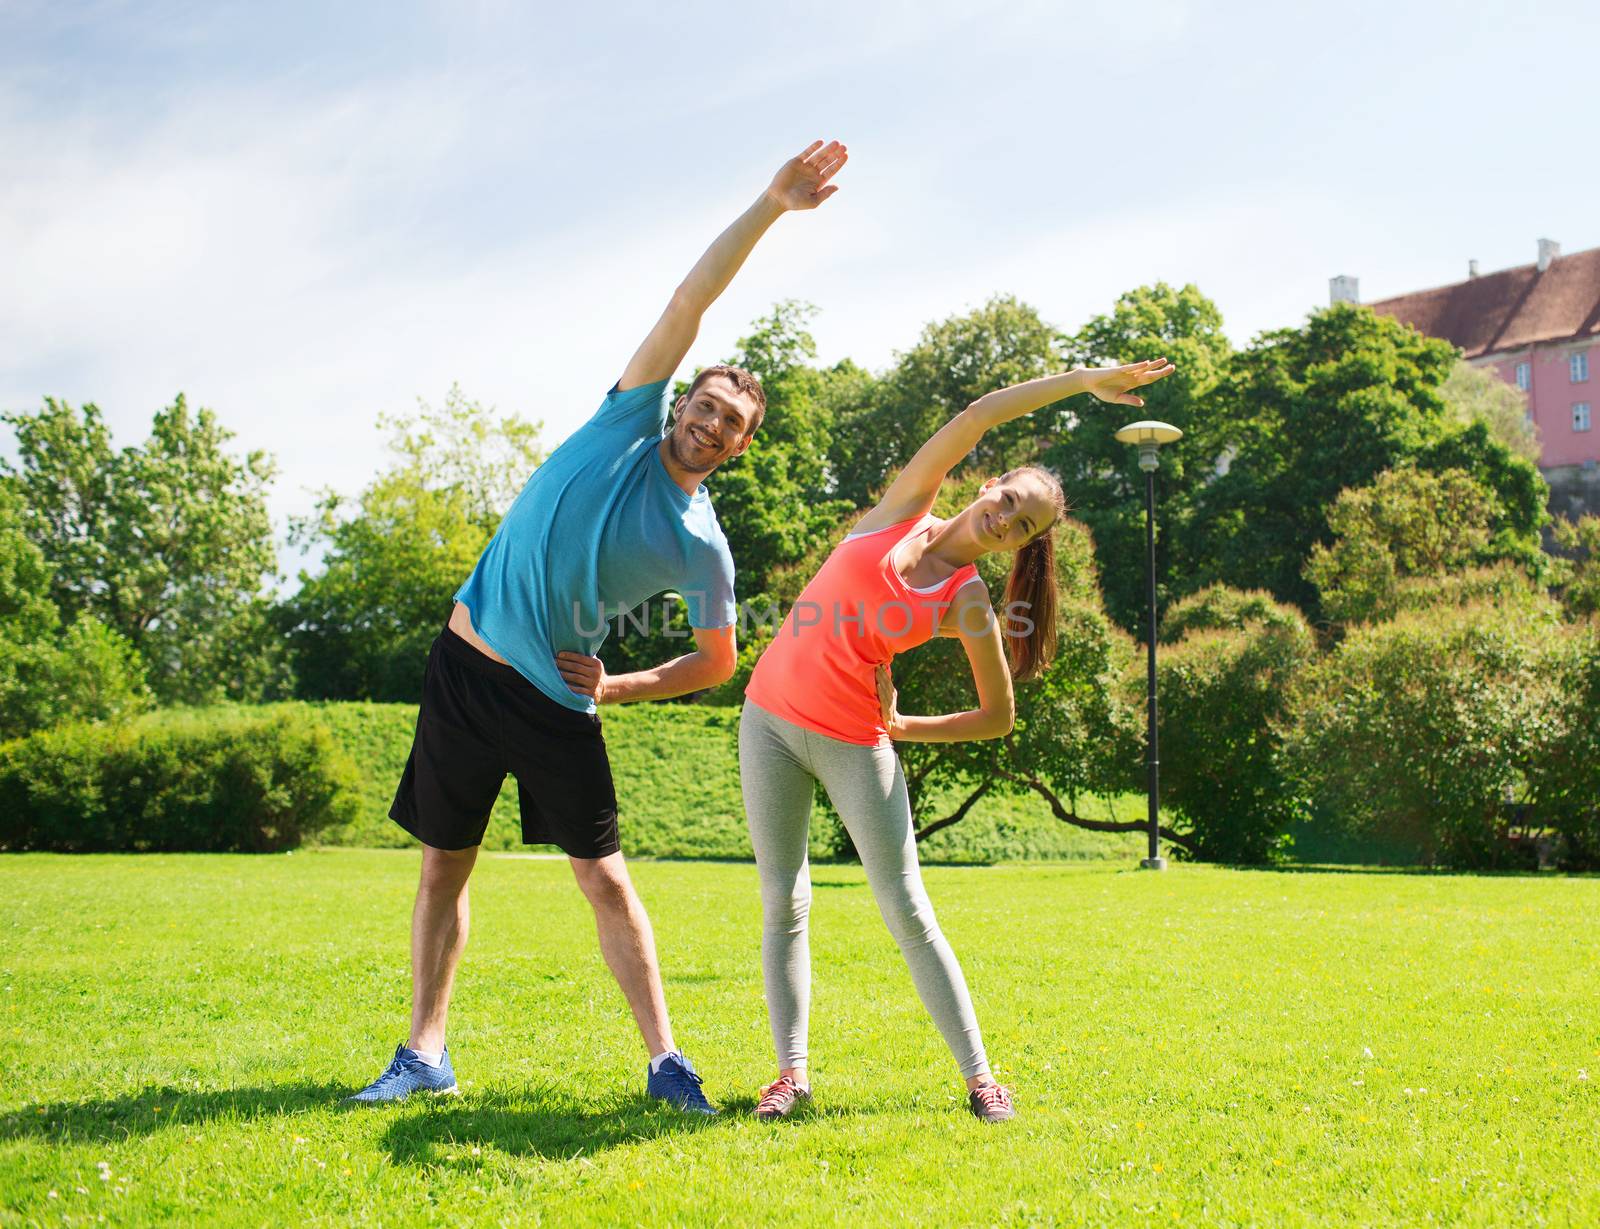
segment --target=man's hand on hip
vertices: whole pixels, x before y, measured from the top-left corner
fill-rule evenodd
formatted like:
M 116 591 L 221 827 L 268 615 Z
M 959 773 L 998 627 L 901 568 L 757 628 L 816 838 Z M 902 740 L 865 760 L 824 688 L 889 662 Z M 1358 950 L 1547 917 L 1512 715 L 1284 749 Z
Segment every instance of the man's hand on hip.
M 556 654 L 556 663 L 559 671 L 569 687 L 576 693 L 590 697 L 598 704 L 605 702 L 607 677 L 600 658 L 569 651 L 561 651 Z

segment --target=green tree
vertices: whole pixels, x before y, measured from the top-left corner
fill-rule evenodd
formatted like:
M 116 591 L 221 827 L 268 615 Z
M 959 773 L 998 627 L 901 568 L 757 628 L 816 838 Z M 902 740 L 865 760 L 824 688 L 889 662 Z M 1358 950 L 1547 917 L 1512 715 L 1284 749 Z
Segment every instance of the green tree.
M 279 619 L 291 642 L 301 696 L 312 698 L 417 701 L 428 647 L 450 614 L 450 597 L 471 571 L 506 508 L 542 458 L 536 425 L 465 399 L 454 386 L 439 411 L 421 402 L 417 414 L 382 418 L 396 462 L 369 485 L 352 505 L 334 492 L 325 493 L 313 516 L 294 524 L 291 537 L 299 545 L 324 547 L 320 573 L 301 572 L 299 591 L 285 603 Z
M 898 357 L 896 365 L 879 380 L 870 399 L 841 415 L 831 458 L 838 494 L 858 507 L 866 507 L 886 482 L 940 426 L 980 396 L 996 388 L 1056 373 L 1063 367 L 1059 334 L 1040 319 L 1035 309 L 1010 296 L 997 296 L 975 311 L 926 326 L 917 344 Z M 997 474 L 1036 456 L 1043 443 L 1055 437 L 1068 422 L 1063 406 L 1048 407 L 989 433 L 963 466 L 963 471 Z
M 1110 314 L 1095 317 L 1066 343 L 1066 365 L 1107 366 L 1167 357 L 1176 365 L 1174 374 L 1143 391 L 1144 410 L 1093 404 L 1081 406 L 1075 423 L 1042 453 L 1042 462 L 1060 474 L 1075 513 L 1092 531 L 1108 611 L 1124 628 L 1143 630 L 1147 606 L 1144 496 L 1146 480 L 1137 465 L 1137 450 L 1114 439 L 1115 432 L 1132 420 L 1146 418 L 1168 422 L 1186 432 L 1180 444 L 1163 450 L 1157 478 L 1158 600 L 1164 602 L 1173 578 L 1187 575 L 1187 562 L 1174 552 L 1183 541 L 1173 530 L 1188 517 L 1196 493 L 1210 477 L 1229 440 L 1224 424 L 1217 423 L 1218 402 L 1209 395 L 1226 373 L 1232 354 L 1219 309 L 1192 284 L 1178 289 L 1159 283 L 1123 294 Z
M 1519 390 L 1498 377 L 1493 371 L 1458 360 L 1439 391 L 1449 411 L 1461 425 L 1482 421 L 1491 437 L 1515 454 L 1536 465 L 1541 453 L 1539 433 L 1530 416 L 1526 396 Z
M 141 661 L 127 640 L 83 612 L 63 630 L 60 615 L 49 595 L 51 576 L 45 557 L 24 533 L 21 500 L 11 480 L 0 481 L 0 741 L 69 719 L 99 720 L 120 717 L 142 709 L 147 701 Z
M 1453 347 L 1363 307 L 1339 305 L 1312 315 L 1304 327 L 1268 332 L 1236 357 L 1215 395 L 1234 456 L 1228 470 L 1202 489 L 1183 531 L 1190 583 L 1197 586 L 1219 580 L 1240 587 L 1265 588 L 1282 600 L 1319 614 L 1315 588 L 1302 572 L 1314 546 L 1333 539 L 1326 515 L 1343 489 L 1368 485 L 1380 473 L 1411 461 L 1424 470 L 1463 469 L 1495 492 L 1503 506 L 1507 549 L 1526 550 L 1544 519 L 1538 474 L 1529 463 L 1492 438 L 1481 420 L 1462 425 L 1440 393 L 1457 360 Z
M 1342 491 L 1326 515 L 1334 541 L 1313 546 L 1304 575 L 1318 590 L 1324 615 L 1342 624 L 1391 618 L 1399 610 L 1401 581 L 1411 578 L 1444 576 L 1489 562 L 1495 557 L 1490 540 L 1504 512 L 1495 494 L 1465 471 L 1451 468 L 1434 474 L 1408 466 L 1383 472 L 1369 485 Z
M 1575 555 L 1561 593 L 1563 603 L 1572 615 L 1581 617 L 1600 613 L 1600 517 L 1586 515 L 1575 521 L 1559 518 L 1552 529 L 1556 544 Z
M 211 410 L 192 411 L 182 395 L 154 416 L 150 438 L 141 446 L 114 451 L 97 406 L 78 409 L 50 398 L 37 413 L 4 415 L 17 435 L 19 462 L 8 470 L 25 504 L 24 530 L 52 569 L 51 597 L 68 623 L 87 613 L 127 639 L 146 663 L 151 689 L 164 702 L 200 702 L 221 698 L 258 699 L 276 677 L 267 622 L 267 586 L 275 574 L 276 552 L 264 495 L 275 470 L 267 454 L 256 450 L 237 458 L 226 448 L 232 437 Z
M 456 490 L 463 501 L 466 516 L 492 532 L 545 455 L 541 442 L 542 422 L 500 413 L 466 397 L 457 383 L 451 385 L 441 406 L 435 407 L 418 397 L 417 410 L 410 414 L 378 416 L 378 426 L 388 433 L 390 449 L 399 460 L 399 469 L 411 473 L 418 486 L 435 491 Z

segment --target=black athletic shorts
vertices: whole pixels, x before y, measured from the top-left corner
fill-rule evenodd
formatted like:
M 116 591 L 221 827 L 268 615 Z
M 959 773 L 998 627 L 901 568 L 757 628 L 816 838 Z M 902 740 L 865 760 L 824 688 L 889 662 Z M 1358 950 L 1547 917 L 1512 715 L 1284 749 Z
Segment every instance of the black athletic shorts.
M 422 700 L 413 745 L 389 816 L 424 844 L 449 851 L 480 845 L 492 808 L 507 772 L 518 780 L 523 842 L 556 845 L 573 858 L 599 858 L 618 851 L 617 803 L 599 716 L 565 707 L 551 699 L 510 666 L 492 660 L 446 627 L 432 645 L 425 671 Z

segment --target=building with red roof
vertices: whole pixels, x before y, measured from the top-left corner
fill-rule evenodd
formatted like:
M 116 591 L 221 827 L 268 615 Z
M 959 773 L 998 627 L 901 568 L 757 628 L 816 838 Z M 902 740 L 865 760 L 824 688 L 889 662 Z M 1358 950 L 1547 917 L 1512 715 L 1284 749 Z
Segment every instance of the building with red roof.
M 1481 275 L 1474 260 L 1465 281 L 1369 303 L 1370 308 L 1459 346 L 1470 363 L 1492 368 L 1507 382 L 1522 390 L 1541 439 L 1540 466 L 1558 497 L 1554 502 L 1561 511 L 1600 506 L 1600 333 L 1600 247 L 1563 256 L 1558 243 L 1541 238 L 1535 263 Z M 1329 282 L 1332 301 L 1358 301 L 1356 278 L 1338 276 Z M 1563 493 L 1573 506 L 1563 508 Z

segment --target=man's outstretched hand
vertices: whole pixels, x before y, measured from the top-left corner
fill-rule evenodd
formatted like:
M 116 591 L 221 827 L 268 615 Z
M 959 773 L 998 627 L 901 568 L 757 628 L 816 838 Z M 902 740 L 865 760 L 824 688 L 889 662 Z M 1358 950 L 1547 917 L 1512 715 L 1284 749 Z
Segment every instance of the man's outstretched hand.
M 844 145 L 836 141 L 825 143 L 817 140 L 782 166 L 767 189 L 767 195 L 785 210 L 814 209 L 837 191 L 837 186 L 829 182 L 848 160 L 848 152 Z
M 1144 401 L 1132 391 L 1170 375 L 1176 369 L 1165 357 L 1112 368 L 1094 369 L 1085 372 L 1085 390 L 1101 401 L 1140 407 L 1144 406 Z

